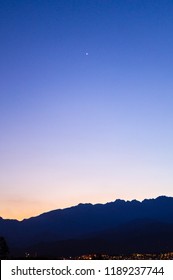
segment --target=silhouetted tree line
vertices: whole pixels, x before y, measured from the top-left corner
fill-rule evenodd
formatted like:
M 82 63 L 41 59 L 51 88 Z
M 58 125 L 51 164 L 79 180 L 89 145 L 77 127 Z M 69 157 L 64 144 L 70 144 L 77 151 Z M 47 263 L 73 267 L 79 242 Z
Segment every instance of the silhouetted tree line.
M 9 253 L 9 249 L 5 239 L 4 237 L 0 236 L 0 259 L 6 259 Z

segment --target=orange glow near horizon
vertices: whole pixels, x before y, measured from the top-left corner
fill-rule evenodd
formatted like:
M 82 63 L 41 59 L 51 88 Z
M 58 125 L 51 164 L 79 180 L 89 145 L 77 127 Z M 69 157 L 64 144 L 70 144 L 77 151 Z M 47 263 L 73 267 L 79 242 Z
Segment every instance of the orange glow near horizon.
M 23 201 L 14 201 L 10 203 L 10 207 L 6 207 L 7 203 L 1 201 L 0 208 L 0 216 L 4 219 L 16 219 L 20 221 L 24 219 L 28 219 L 28 218 L 37 216 L 43 213 L 58 209 L 62 209 L 78 205 L 80 203 L 88 203 L 95 204 L 99 203 L 103 204 L 114 201 L 117 199 L 122 199 L 126 201 L 128 200 L 130 201 L 134 199 L 141 201 L 146 198 L 155 198 L 160 195 L 164 195 L 163 194 L 159 194 L 154 196 L 142 197 L 126 197 L 122 195 L 118 197 L 114 195 L 110 194 L 109 195 L 108 193 L 103 196 L 96 194 L 92 196 L 92 200 L 88 195 L 86 195 L 82 197 L 73 197 L 59 201 L 33 201 Z

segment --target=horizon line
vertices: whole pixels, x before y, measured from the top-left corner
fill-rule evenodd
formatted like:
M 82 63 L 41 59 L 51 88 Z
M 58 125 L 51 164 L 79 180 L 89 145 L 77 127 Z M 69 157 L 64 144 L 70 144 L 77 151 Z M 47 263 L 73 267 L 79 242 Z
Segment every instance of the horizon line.
M 21 219 L 9 218 L 4 218 L 1 216 L 0 215 L 0 219 L 5 220 L 17 221 L 20 222 L 41 216 L 41 215 L 56 211 L 60 210 L 64 211 L 62 210 L 68 209 L 82 205 L 93 205 L 91 206 L 100 205 L 104 205 L 118 201 L 131 202 L 135 201 L 141 203 L 145 201 L 146 200 L 155 200 L 162 197 L 169 198 L 173 198 L 173 196 L 162 195 L 158 195 L 160 196 L 149 198 L 145 198 L 141 200 L 134 199 L 128 200 L 123 199 L 119 198 L 116 199 L 112 201 L 110 201 L 103 203 L 89 203 L 91 202 L 80 203 L 63 208 L 58 208 L 46 211 L 41 213 L 37 215 L 26 218 Z

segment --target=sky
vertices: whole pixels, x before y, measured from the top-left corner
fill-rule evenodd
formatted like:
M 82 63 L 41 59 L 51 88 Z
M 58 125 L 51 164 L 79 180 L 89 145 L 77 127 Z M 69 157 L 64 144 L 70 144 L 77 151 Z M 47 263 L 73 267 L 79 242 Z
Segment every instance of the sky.
M 173 2 L 169 0 L 22 0 L 0 0 L 0 217 L 21 220 L 50 210 L 69 207 L 81 203 L 104 203 L 118 199 L 130 200 L 134 199 L 141 200 L 162 195 L 173 196 L 173 66 Z

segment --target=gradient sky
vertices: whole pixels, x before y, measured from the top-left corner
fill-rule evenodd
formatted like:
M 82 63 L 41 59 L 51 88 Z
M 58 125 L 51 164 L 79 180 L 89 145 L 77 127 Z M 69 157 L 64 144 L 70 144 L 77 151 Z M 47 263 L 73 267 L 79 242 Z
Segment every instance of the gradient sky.
M 68 207 L 82 202 L 103 203 L 120 198 L 127 200 L 136 199 L 141 200 L 162 195 L 173 196 L 173 0 L 24 0 L 0 0 L 0 215 L 4 218 L 14 218 L 21 219 L 36 215 L 49 210 Z

